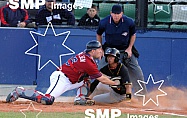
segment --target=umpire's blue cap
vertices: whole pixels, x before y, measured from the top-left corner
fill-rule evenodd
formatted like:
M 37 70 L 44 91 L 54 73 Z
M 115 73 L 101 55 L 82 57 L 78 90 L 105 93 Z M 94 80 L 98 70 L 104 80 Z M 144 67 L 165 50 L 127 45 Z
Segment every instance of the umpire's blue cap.
M 118 3 L 117 5 L 113 5 L 112 9 L 112 13 L 116 14 L 120 14 L 122 12 L 122 8 Z

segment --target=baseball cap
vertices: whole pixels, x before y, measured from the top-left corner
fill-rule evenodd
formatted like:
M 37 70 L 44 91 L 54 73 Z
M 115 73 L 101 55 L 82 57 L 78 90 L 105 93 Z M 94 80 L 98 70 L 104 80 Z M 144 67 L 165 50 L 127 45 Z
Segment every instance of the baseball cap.
M 116 14 L 120 14 L 122 11 L 122 7 L 119 5 L 113 5 L 112 9 L 112 13 Z

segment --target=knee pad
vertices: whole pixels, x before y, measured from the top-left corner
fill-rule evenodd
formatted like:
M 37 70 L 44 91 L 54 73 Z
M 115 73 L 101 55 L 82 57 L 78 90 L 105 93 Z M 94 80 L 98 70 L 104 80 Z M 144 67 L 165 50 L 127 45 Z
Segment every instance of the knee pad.
M 20 96 L 25 90 L 24 88 L 19 86 L 20 87 L 16 87 L 15 89 L 16 93 Z
M 54 97 L 48 94 L 46 94 L 46 95 L 41 97 L 41 103 L 45 105 L 52 105 L 55 99 Z

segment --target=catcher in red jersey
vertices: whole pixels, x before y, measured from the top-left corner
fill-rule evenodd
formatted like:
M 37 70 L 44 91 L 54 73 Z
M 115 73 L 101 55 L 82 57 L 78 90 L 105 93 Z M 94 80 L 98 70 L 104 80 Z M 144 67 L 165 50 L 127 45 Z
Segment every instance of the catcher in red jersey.
M 86 105 L 86 104 L 91 105 L 95 104 L 96 103 L 92 100 L 88 100 L 84 98 L 86 97 L 81 97 L 86 95 L 86 93 L 82 93 L 80 92 L 84 90 L 86 82 L 85 80 L 90 79 L 96 79 L 104 84 L 113 85 L 117 85 L 120 83 L 111 80 L 106 76 L 101 73 L 97 68 L 97 66 L 94 60 L 95 59 L 100 58 L 102 55 L 102 48 L 100 42 L 93 40 L 95 41 L 90 41 L 86 44 L 86 48 L 85 51 L 78 54 L 74 57 L 71 58 L 65 63 L 60 67 L 62 69 L 53 72 L 50 77 L 50 86 L 45 94 L 35 90 L 25 89 L 22 87 L 17 87 L 7 96 L 6 101 L 7 102 L 12 102 L 18 99 L 19 97 L 22 98 L 28 99 L 40 103 L 47 105 L 52 105 L 56 97 L 58 97 L 65 92 L 72 89 L 79 88 L 75 101 L 75 104 Z

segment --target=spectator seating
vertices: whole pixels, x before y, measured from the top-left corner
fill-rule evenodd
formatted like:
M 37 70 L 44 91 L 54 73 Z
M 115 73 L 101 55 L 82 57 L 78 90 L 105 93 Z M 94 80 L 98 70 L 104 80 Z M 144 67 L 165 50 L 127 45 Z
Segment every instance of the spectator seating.
M 171 9 L 171 5 L 163 4 L 153 5 L 155 4 L 149 4 L 148 7 L 148 22 L 156 22 L 154 21 L 164 23 L 170 23 L 171 21 L 172 14 L 171 11 L 172 13 Z
M 134 4 L 123 4 L 124 14 L 129 17 L 130 17 L 135 20 L 135 13 L 136 5 Z
M 74 9 L 74 15 L 76 20 L 79 21 L 83 15 L 87 12 L 87 8 L 84 8 L 80 9 Z
M 175 22 L 186 22 L 187 24 L 187 5 L 172 5 L 173 14 L 172 17 L 172 21 Z
M 0 1 L 0 9 L 3 5 L 4 7 L 7 3 L 7 1 Z
M 111 12 L 112 6 L 116 3 L 99 3 L 99 17 L 102 19 L 109 15 L 110 15 L 110 10 Z
M 171 2 L 175 0 L 151 0 L 149 1 L 160 2 Z
M 175 0 L 175 2 L 187 2 L 187 0 Z
M 169 27 L 172 29 L 187 29 L 187 24 L 181 25 L 173 24 Z

